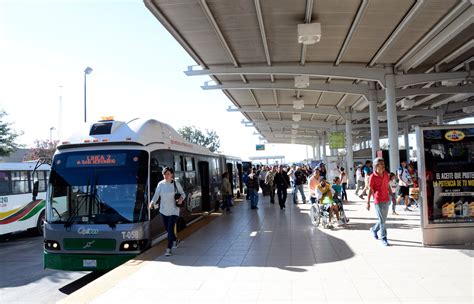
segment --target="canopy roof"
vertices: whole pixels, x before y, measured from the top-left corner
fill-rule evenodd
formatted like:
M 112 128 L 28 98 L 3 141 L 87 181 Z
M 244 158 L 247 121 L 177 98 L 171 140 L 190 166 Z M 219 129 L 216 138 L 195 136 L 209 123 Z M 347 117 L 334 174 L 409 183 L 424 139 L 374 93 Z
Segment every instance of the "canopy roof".
M 369 138 L 369 100 L 377 100 L 381 136 L 386 136 L 385 75 L 395 73 L 398 122 L 403 125 L 407 122 L 410 126 L 433 123 L 440 114 L 445 122 L 473 116 L 470 107 L 474 106 L 474 86 L 472 82 L 474 47 L 474 7 L 470 0 L 360 0 L 290 0 L 145 0 L 145 5 L 200 66 L 188 68 L 186 72 L 190 76 L 209 75 L 215 83 L 205 83 L 202 88 L 206 90 L 221 89 L 234 105 L 229 111 L 240 111 L 245 117 L 244 124 L 255 128 L 267 142 L 312 144 L 325 131 L 343 130 L 346 119 L 352 120 L 356 141 Z M 319 42 L 309 45 L 298 43 L 297 25 L 317 22 L 321 24 L 321 38 Z M 299 88 L 295 87 L 295 76 L 309 75 L 309 86 Z M 303 108 L 297 109 L 294 104 L 296 99 L 303 100 Z

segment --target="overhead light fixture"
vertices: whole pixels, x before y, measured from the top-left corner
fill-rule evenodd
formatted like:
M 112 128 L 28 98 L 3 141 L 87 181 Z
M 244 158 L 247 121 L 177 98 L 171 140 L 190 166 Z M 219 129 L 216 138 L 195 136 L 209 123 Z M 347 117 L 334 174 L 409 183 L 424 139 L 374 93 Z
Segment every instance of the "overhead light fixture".
M 309 86 L 310 84 L 310 79 L 308 75 L 298 75 L 300 76 L 295 76 L 295 87 L 298 88 L 305 88 Z
M 474 113 L 474 106 L 470 106 L 462 108 L 462 111 L 465 113 L 470 113 L 468 114 Z
M 299 128 L 299 124 L 292 124 L 292 128 L 295 129 Z
M 297 30 L 298 36 L 298 43 L 301 43 L 307 45 L 313 44 L 320 41 L 321 37 L 321 24 L 319 23 L 312 23 L 308 24 L 298 24 Z
M 295 99 L 293 102 L 293 107 L 296 109 L 300 110 L 304 108 L 304 100 L 302 99 Z
M 299 131 L 294 129 L 292 130 L 291 131 L 292 135 L 296 135 L 298 132 Z
M 301 115 L 299 114 L 293 114 L 292 116 L 292 120 L 296 122 L 300 121 L 301 119 Z
M 410 99 L 404 98 L 401 102 L 401 106 L 402 108 L 407 109 L 411 108 L 415 106 L 415 101 Z

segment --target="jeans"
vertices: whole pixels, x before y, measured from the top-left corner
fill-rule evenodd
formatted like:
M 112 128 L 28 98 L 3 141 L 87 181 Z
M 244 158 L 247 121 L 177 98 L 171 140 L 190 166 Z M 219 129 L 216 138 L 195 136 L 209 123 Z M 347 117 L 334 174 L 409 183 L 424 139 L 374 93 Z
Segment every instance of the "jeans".
M 392 212 L 394 212 L 395 214 L 396 210 L 396 194 L 394 193 L 390 195 L 391 201 Z
M 282 187 L 278 187 L 277 190 L 277 194 L 279 202 L 280 207 L 282 210 L 285 206 L 285 204 L 287 197 L 287 189 Z
M 295 203 L 296 204 L 298 199 L 297 196 L 297 192 L 299 191 L 301 195 L 304 204 L 306 202 L 306 198 L 304 192 L 303 184 L 299 184 L 301 185 L 295 185 L 293 189 L 293 203 Z
M 382 239 L 386 239 L 387 235 L 385 224 L 387 218 L 389 206 L 389 202 L 381 202 L 377 204 L 374 204 L 375 206 L 376 215 L 378 219 L 377 223 L 372 227 L 372 229 L 376 234 L 380 229 L 381 233 L 381 237 Z
M 361 180 L 358 180 L 357 183 L 357 187 L 355 193 L 357 196 L 358 194 L 360 189 L 364 189 L 365 185 L 365 182 Z
M 249 189 L 250 203 L 252 208 L 253 208 L 257 207 L 258 203 L 258 189 L 251 188 Z
M 178 218 L 178 216 L 174 215 L 168 216 L 161 214 L 164 226 L 167 232 L 168 245 L 167 248 L 171 249 L 176 238 L 174 231 L 175 224 Z
M 347 183 L 342 183 L 342 191 L 341 195 L 342 194 L 341 198 L 342 200 L 346 200 L 346 201 L 348 200 L 347 195 Z
M 223 203 L 223 207 L 227 210 L 225 211 L 230 211 L 230 207 L 232 203 L 232 195 L 224 195 Z

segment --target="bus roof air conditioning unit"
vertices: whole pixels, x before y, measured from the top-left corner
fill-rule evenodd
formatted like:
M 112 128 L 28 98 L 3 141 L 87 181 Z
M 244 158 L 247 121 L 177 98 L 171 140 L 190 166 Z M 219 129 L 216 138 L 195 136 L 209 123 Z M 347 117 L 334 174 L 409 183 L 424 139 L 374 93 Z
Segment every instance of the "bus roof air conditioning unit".
M 298 43 L 301 43 L 307 45 L 313 44 L 320 41 L 321 37 L 321 24 L 319 23 L 312 23 L 308 24 L 298 24 L 297 28 L 298 36 Z

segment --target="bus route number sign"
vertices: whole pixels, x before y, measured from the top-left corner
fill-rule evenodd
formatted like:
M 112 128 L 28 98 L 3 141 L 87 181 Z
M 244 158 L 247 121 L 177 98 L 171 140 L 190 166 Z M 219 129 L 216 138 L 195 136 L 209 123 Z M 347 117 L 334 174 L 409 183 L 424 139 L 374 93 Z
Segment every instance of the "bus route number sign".
M 90 154 L 72 155 L 68 157 L 67 162 L 67 167 L 91 167 L 112 166 L 121 166 L 125 165 L 126 161 L 126 153 L 116 153 L 114 154 Z

